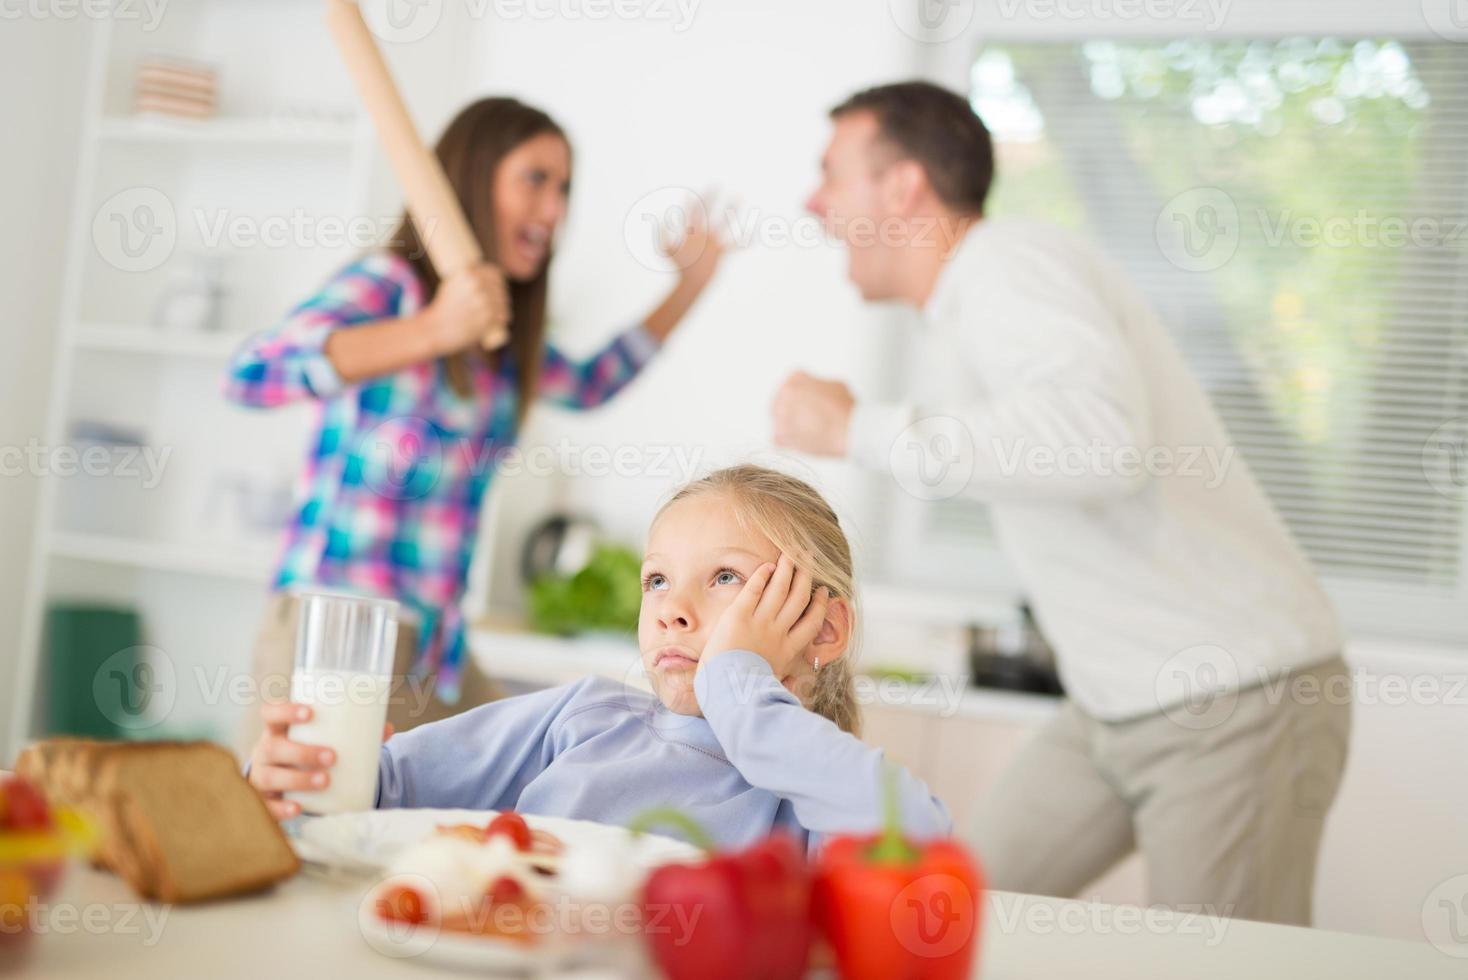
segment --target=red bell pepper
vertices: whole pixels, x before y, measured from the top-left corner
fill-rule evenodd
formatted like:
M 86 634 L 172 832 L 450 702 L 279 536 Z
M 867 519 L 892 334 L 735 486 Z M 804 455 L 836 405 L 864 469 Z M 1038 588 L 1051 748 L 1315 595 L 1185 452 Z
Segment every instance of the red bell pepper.
M 833 951 L 842 980 L 962 980 L 970 975 L 976 958 L 983 879 L 978 864 L 961 845 L 949 838 L 915 845 L 901 835 L 895 783 L 889 779 L 884 830 L 879 835 L 834 837 L 825 844 L 818 859 L 814 895 L 815 916 Z
M 646 880 L 642 896 L 643 928 L 652 957 L 667 980 L 797 980 L 804 975 L 812 941 L 811 878 L 802 849 L 789 835 L 777 834 L 743 851 L 716 854 L 712 841 L 697 823 L 675 810 L 656 810 L 642 815 L 632 825 L 635 833 L 660 823 L 676 824 L 692 842 L 710 852 L 708 860 L 694 864 L 670 864 L 655 869 Z

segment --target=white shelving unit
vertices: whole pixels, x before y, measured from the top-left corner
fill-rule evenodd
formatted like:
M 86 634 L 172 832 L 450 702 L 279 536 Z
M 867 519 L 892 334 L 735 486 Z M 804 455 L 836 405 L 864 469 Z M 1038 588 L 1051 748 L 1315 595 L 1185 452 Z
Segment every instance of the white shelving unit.
M 115 117 L 101 120 L 98 125 L 98 135 L 101 140 L 115 143 L 272 145 L 315 144 L 353 146 L 360 136 L 360 127 L 353 123 L 322 123 L 282 116 L 275 118 L 245 118 L 202 120 L 169 120 L 150 117 Z
M 54 601 L 77 601 L 129 606 L 141 613 L 145 643 L 169 658 L 179 680 L 207 669 L 248 670 L 248 650 L 279 545 L 279 531 L 242 516 L 251 481 L 291 480 L 306 451 L 310 409 L 254 413 L 228 405 L 221 395 L 227 360 L 249 333 L 267 326 L 361 248 L 356 242 L 333 248 L 305 241 L 250 246 L 207 238 L 209 220 L 260 222 L 304 209 L 343 219 L 367 214 L 377 176 L 376 145 L 322 25 L 320 4 L 283 0 L 207 0 L 171 9 L 152 32 L 125 18 L 92 18 L 76 186 L 71 209 L 57 351 L 45 437 L 48 447 L 71 445 L 73 425 L 84 420 L 148 433 L 146 447 L 168 457 L 159 482 L 140 493 L 123 488 L 121 474 L 82 479 L 44 478 L 30 563 L 13 713 L 4 758 L 42 729 L 45 613 Z M 139 58 L 157 51 L 212 62 L 219 70 L 219 117 L 177 122 L 129 115 L 132 77 Z M 109 200 L 140 188 L 163 196 L 173 208 L 177 241 L 165 262 L 146 269 L 118 267 L 98 242 L 99 215 Z M 179 265 L 201 255 L 223 262 L 225 294 L 217 333 L 153 327 L 153 311 Z M 155 734 L 182 732 L 229 737 L 229 712 L 182 688 Z M 50 679 L 90 688 L 90 678 Z
M 73 347 L 80 351 L 111 351 L 149 355 L 205 358 L 223 361 L 231 356 L 248 337 L 248 333 L 214 333 L 170 331 L 150 326 L 78 323 L 71 339 Z
M 206 576 L 264 585 L 271 577 L 274 550 L 265 547 L 203 548 L 123 537 L 69 532 L 55 532 L 49 551 L 52 557 L 137 569 Z

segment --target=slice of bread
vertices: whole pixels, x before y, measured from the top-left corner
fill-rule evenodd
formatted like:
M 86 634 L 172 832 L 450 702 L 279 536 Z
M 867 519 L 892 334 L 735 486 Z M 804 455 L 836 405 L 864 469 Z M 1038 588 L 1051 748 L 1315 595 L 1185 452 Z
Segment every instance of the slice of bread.
M 188 902 L 251 892 L 293 875 L 300 868 L 296 855 L 260 797 L 239 772 L 233 754 L 209 742 L 104 743 L 73 740 L 45 741 L 27 749 L 17 762 L 17 771 L 38 782 L 50 798 L 86 811 L 100 827 L 102 863 L 124 877 L 141 896 L 169 902 Z

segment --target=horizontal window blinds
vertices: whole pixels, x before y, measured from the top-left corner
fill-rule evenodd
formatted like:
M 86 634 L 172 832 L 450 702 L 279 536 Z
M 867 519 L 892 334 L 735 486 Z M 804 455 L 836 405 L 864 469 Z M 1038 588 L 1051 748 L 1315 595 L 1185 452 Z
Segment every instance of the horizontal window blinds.
M 1445 42 L 1299 38 L 1248 40 L 992 44 L 981 49 L 972 68 L 972 102 L 995 134 L 1000 172 L 989 212 L 1046 218 L 1083 232 L 1126 268 L 1155 304 L 1252 468 L 1313 560 L 1329 579 L 1446 597 L 1463 594 L 1468 460 L 1468 46 Z M 919 525 L 949 548 L 989 541 L 982 507 L 953 499 L 930 509 Z M 903 568 L 906 545 L 893 541 L 892 561 Z

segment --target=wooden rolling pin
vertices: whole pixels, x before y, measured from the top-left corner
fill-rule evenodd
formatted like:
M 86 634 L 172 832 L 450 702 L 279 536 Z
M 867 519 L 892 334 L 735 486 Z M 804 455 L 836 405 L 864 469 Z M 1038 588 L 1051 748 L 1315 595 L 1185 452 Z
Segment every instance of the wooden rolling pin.
M 435 153 L 422 140 L 355 0 L 326 0 L 326 22 L 402 189 L 408 212 L 416 225 L 431 262 L 443 281 L 484 260 L 483 252 Z M 497 349 L 509 340 L 508 326 L 483 337 L 484 349 Z

